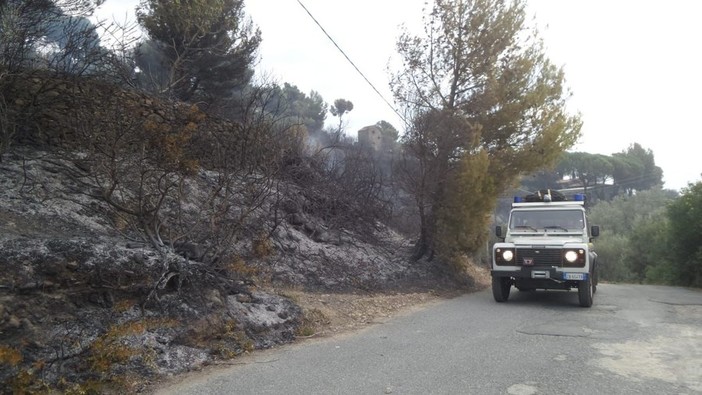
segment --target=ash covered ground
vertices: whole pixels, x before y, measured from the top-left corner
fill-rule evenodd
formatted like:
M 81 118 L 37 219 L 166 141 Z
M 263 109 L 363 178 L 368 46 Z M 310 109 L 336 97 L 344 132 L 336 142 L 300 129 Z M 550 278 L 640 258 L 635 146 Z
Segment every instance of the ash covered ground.
M 414 304 L 425 303 L 440 295 L 449 295 L 483 286 L 485 273 L 478 267 L 460 283 L 434 262 L 410 261 L 411 241 L 381 224 L 375 224 L 363 232 L 330 225 L 313 211 L 304 190 L 290 184 L 274 199 L 265 200 L 248 219 L 253 223 L 273 223 L 263 251 L 246 233 L 234 240 L 239 259 L 225 265 L 207 257 L 207 246 L 194 243 L 165 243 L 165 248 L 157 248 L 136 234 L 108 204 L 74 177 L 80 164 L 55 153 L 17 149 L 4 156 L 0 166 L 0 296 L 0 379 L 7 391 L 48 388 L 65 391 L 83 389 L 96 382 L 131 391 L 146 391 L 149 385 L 163 377 L 195 369 L 251 351 L 293 341 L 298 338 L 353 329 Z M 186 185 L 193 200 L 193 210 L 209 175 L 204 171 Z

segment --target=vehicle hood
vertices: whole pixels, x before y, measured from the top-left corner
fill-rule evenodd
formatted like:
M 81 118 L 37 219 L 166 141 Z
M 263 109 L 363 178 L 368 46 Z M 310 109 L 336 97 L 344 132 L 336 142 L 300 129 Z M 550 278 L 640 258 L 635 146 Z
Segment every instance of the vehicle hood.
M 563 246 L 567 244 L 581 243 L 588 243 L 582 239 L 582 234 L 575 234 L 570 236 L 560 235 L 552 235 L 546 236 L 542 235 L 536 236 L 512 236 L 506 239 L 506 242 L 510 242 L 516 245 L 534 245 Z

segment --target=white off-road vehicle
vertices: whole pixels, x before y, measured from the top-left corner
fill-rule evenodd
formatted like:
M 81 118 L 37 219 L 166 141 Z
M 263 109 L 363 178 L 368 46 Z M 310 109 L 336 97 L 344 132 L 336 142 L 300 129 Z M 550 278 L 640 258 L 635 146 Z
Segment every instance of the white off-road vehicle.
M 580 306 L 588 307 L 592 305 L 598 279 L 597 272 L 597 256 L 593 249 L 592 240 L 599 235 L 599 226 L 588 226 L 583 195 L 575 195 L 571 201 L 561 194 L 545 190 L 524 198 L 515 197 L 506 231 L 500 226 L 496 226 L 496 234 L 500 242 L 493 245 L 492 268 L 492 288 L 494 299 L 498 302 L 507 302 L 511 287 L 515 286 L 519 291 L 533 291 L 539 289 L 555 289 L 568 290 L 577 287 Z

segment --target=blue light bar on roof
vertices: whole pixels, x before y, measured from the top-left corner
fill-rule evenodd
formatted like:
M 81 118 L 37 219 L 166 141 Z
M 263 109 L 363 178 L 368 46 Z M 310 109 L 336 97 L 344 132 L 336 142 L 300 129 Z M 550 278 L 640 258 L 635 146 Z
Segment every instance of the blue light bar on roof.
M 523 198 L 519 196 L 514 196 L 514 203 L 521 203 L 523 202 Z
M 585 195 L 583 194 L 575 194 L 574 196 L 574 200 L 577 201 L 585 201 Z

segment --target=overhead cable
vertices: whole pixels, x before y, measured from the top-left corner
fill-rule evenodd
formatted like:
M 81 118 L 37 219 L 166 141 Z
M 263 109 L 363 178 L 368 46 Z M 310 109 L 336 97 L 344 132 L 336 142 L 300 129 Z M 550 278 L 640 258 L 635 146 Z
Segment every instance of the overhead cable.
M 315 23 L 352 66 L 376 93 L 392 110 L 396 114 L 398 115 L 403 122 L 407 122 L 405 119 L 395 108 L 374 85 L 355 64 L 344 51 L 336 42 L 330 35 L 322 26 L 319 22 L 302 2 L 301 0 L 296 0 Z

